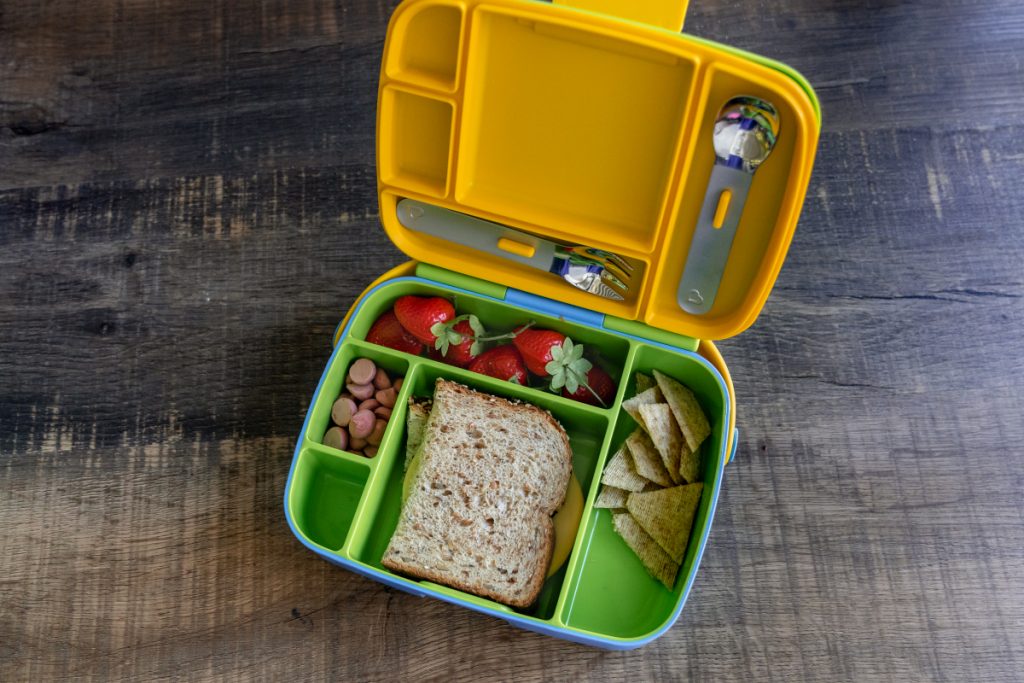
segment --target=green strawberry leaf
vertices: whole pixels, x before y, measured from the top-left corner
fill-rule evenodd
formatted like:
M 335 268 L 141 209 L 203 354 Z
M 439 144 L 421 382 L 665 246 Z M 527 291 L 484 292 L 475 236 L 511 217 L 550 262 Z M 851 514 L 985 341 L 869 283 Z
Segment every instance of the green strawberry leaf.
M 513 376 L 509 377 L 507 381 L 517 385 L 521 384 L 517 375 L 511 375 Z
M 589 360 L 581 358 L 573 361 L 568 365 L 568 369 L 571 374 L 577 375 L 580 379 L 585 380 L 587 373 L 592 369 L 592 364 Z
M 551 378 L 550 389 L 554 392 L 562 388 L 566 382 L 566 374 L 563 367 L 551 374 Z
M 553 360 L 546 363 L 545 367 L 545 371 L 548 375 L 552 375 L 563 370 L 565 366 L 557 360 Z
M 470 351 L 470 355 L 475 357 L 479 355 L 483 349 L 483 345 L 480 341 L 475 341 L 471 344 Z
M 475 336 L 482 336 L 485 334 L 485 330 L 483 326 L 475 315 L 469 314 L 471 315 L 466 316 L 470 327 L 474 333 Z
M 582 358 L 584 350 L 584 347 L 581 345 L 575 345 L 568 357 L 572 360 L 577 360 Z
M 566 337 L 562 343 L 560 347 L 563 356 L 567 358 L 571 358 L 573 353 L 574 345 L 570 338 Z M 555 349 L 553 347 L 552 351 Z
M 565 389 L 571 394 L 575 394 L 579 387 L 579 381 L 575 374 L 571 373 L 566 373 L 565 378 Z
M 447 338 L 449 343 L 458 345 L 462 343 L 464 337 L 459 333 L 453 330 L 449 329 L 446 333 Z
M 555 345 L 550 348 L 550 354 L 553 361 L 561 361 L 564 354 L 564 350 L 561 346 Z
M 445 332 L 448 326 L 444 323 L 440 322 L 431 326 L 430 330 L 431 334 L 437 337 L 441 337 Z

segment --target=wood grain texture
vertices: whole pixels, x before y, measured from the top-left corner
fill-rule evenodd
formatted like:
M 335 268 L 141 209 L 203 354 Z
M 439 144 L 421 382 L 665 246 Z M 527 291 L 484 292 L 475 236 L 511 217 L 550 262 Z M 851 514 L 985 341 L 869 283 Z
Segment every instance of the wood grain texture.
M 0 680 L 98 679 L 630 680 L 1010 681 L 1024 672 L 1024 302 L 1024 195 L 1023 8 L 1017 1 L 692 3 L 687 31 L 787 61 L 808 76 L 822 97 L 826 128 L 801 224 L 775 291 L 754 328 L 721 346 L 737 382 L 741 443 L 727 475 L 709 546 L 679 624 L 652 645 L 632 653 L 606 653 L 518 631 L 489 618 L 390 590 L 324 563 L 300 546 L 286 529 L 281 502 L 291 451 L 338 320 L 367 282 L 403 259 L 377 226 L 373 137 L 376 82 L 390 2 L 101 1 L 0 2 Z

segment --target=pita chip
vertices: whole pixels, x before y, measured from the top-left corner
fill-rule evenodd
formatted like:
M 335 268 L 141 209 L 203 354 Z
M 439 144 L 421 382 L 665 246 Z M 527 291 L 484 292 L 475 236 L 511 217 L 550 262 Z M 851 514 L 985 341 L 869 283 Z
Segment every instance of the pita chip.
M 672 412 L 688 446 L 693 451 L 697 451 L 700 445 L 710 434 L 711 430 L 707 418 L 692 391 L 675 380 L 657 370 L 653 370 L 653 374 Z
M 638 428 L 627 438 L 625 443 L 632 457 L 635 469 L 640 476 L 663 486 L 672 486 L 674 483 L 668 471 L 665 467 L 657 450 L 650 438 L 642 429 Z
M 638 409 L 640 405 L 660 403 L 664 400 L 660 389 L 655 386 L 641 393 L 639 393 L 622 403 L 622 407 L 639 425 L 644 426 Z
M 625 509 L 628 496 L 630 492 L 626 490 L 607 485 L 603 485 L 601 490 L 594 503 L 594 507 L 598 508 L 619 509 Z
M 665 403 L 639 405 L 638 409 L 643 420 L 643 425 L 655 446 L 666 468 L 675 484 L 683 483 L 680 473 L 681 468 L 680 463 L 681 449 L 686 444 L 672 415 L 670 407 Z
M 701 462 L 699 449 L 696 451 L 691 450 L 684 440 L 681 445 L 680 458 L 679 473 L 683 483 L 695 483 L 701 480 Z
M 624 444 L 608 461 L 604 468 L 601 481 L 605 486 L 611 486 L 629 491 L 642 491 L 648 481 L 637 472 L 634 466 L 633 461 Z
M 649 375 L 638 372 L 635 375 L 636 393 L 640 394 L 655 386 L 656 386 L 655 380 Z
M 613 513 L 613 528 L 639 558 L 647 571 L 669 589 L 673 589 L 679 566 L 640 526 L 634 518 L 628 513 Z
M 668 554 L 676 562 L 681 564 L 684 556 L 696 512 L 700 502 L 703 484 L 697 483 L 642 493 L 631 493 L 627 501 L 627 508 L 638 523 Z

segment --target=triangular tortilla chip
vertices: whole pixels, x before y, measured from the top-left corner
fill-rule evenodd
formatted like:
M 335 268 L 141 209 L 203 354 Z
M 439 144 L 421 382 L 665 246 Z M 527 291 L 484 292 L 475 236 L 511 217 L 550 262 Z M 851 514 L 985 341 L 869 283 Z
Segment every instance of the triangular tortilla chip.
M 695 483 L 701 480 L 701 468 L 700 451 L 694 451 L 689 448 L 684 439 L 681 445 L 680 458 L 679 473 L 684 483 Z
M 674 561 L 681 564 L 684 556 L 696 512 L 700 501 L 703 483 L 697 483 L 644 493 L 631 493 L 627 501 L 627 508 L 640 525 L 668 554 Z
M 641 491 L 647 482 L 645 478 L 639 475 L 624 444 L 608 461 L 605 465 L 601 480 L 604 484 L 629 491 Z
M 625 509 L 629 491 L 612 486 L 607 485 L 603 485 L 600 492 L 595 501 L 594 508 Z
M 655 578 L 663 583 L 669 590 L 673 589 L 679 566 L 640 526 L 632 516 L 627 513 L 613 513 L 613 525 L 614 529 L 638 557 L 649 573 Z
M 650 438 L 642 429 L 638 428 L 629 436 L 625 442 L 633 459 L 633 463 L 637 473 L 641 476 L 663 486 L 672 486 L 673 482 Z
M 680 474 L 680 462 L 681 448 L 685 443 L 672 415 L 671 409 L 664 403 L 639 405 L 638 409 L 647 432 L 655 446 L 666 468 L 675 484 L 683 483 Z
M 639 393 L 622 403 L 622 408 L 639 424 L 643 426 L 642 419 L 638 410 L 639 405 L 659 403 L 665 401 L 658 387 L 652 387 L 643 393 Z
M 707 418 L 692 391 L 675 380 L 666 376 L 658 370 L 654 370 L 653 374 L 671 409 L 687 444 L 692 451 L 697 451 L 700 445 L 710 434 L 711 430 Z
M 640 394 L 655 386 L 656 386 L 655 380 L 649 375 L 638 372 L 635 373 L 636 393 Z

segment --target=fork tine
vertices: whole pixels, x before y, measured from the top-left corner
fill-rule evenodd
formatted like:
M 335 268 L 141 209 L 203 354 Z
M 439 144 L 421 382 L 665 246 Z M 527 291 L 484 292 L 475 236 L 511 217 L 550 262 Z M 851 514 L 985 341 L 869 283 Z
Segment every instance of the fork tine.
M 634 268 L 629 262 L 617 254 L 613 253 L 609 253 L 609 261 L 627 274 L 632 275 Z
M 597 280 L 594 287 L 589 291 L 605 298 L 620 301 L 624 301 L 625 297 L 602 280 Z
M 622 283 L 628 283 L 632 278 L 632 272 L 623 271 L 623 270 L 613 263 L 609 262 L 602 265 L 604 272 L 608 273 Z
M 628 293 L 629 289 L 628 285 L 612 274 L 609 270 L 606 269 L 601 272 L 600 278 L 602 282 L 614 291 L 624 297 Z

